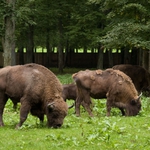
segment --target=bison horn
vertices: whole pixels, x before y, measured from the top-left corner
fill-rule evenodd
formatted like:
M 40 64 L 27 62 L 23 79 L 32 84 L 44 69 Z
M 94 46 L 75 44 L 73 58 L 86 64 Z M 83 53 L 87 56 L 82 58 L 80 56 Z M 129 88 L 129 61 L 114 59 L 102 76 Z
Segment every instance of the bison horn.
M 139 95 L 137 100 L 139 100 L 142 95 L 142 91 L 140 95 Z
M 54 109 L 55 105 L 54 106 L 55 102 L 52 102 L 48 104 L 47 107 L 52 110 Z
M 68 106 L 68 109 L 70 109 L 74 107 L 75 105 L 75 103 L 74 103 L 70 106 Z

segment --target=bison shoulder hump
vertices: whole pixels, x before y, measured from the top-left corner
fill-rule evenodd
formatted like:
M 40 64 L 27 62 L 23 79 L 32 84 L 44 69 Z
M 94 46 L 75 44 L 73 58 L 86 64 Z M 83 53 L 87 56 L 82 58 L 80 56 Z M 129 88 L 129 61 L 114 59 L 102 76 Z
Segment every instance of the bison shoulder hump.
M 132 83 L 132 82 L 131 78 L 121 71 L 117 70 L 114 70 L 114 71 L 118 76 L 122 77 L 123 80 L 127 82 Z

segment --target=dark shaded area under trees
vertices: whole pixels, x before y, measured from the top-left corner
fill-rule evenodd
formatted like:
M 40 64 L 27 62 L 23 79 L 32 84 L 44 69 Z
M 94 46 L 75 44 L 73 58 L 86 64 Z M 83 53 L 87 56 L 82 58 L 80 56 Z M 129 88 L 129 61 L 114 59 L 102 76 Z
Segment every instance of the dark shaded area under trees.
M 150 11 L 150 2 L 146 1 L 118 0 L 115 1 L 111 0 L 92 0 L 70 1 L 64 0 L 60 1 L 42 0 L 31 1 L 21 0 L 16 1 L 12 0 L 7 1 L 3 0 L 3 3 L 0 4 L 0 12 L 1 16 L 0 27 L 1 25 L 0 35 L 2 39 L 6 36 L 5 32 L 8 31 L 6 27 L 7 23 L 5 22 L 6 16 L 10 20 L 14 19 L 15 23 L 15 35 L 5 40 L 15 39 L 16 55 L 16 64 L 21 64 L 33 62 L 42 64 L 47 67 L 52 67 L 50 66 L 58 67 L 59 72 L 63 72 L 63 67 L 82 67 L 89 68 L 94 67 L 101 68 L 107 68 L 120 63 L 128 63 L 141 65 L 150 71 L 150 59 L 149 55 L 150 45 Z M 42 47 L 43 52 L 46 48 L 46 52 L 40 53 L 37 52 L 38 47 Z M 12 57 L 14 57 L 11 52 L 14 52 L 11 46 L 11 43 L 8 43 L 8 47 L 11 47 L 10 51 Z M 3 45 L 3 50 L 5 53 L 6 50 Z M 6 8 L 13 11 L 6 11 Z M 79 52 L 82 48 L 82 53 Z M 11 2 L 9 4 L 5 2 Z M 12 64 L 6 64 L 11 66 Z

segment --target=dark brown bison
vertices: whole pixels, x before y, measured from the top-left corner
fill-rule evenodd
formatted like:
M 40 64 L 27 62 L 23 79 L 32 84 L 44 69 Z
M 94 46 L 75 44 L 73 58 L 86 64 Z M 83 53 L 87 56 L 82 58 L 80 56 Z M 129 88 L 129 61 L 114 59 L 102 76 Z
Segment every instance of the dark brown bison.
M 72 83 L 70 84 L 63 84 L 63 89 L 62 96 L 65 102 L 67 101 L 65 100 L 76 100 L 77 94 L 77 90 L 76 92 L 77 89 L 76 84 Z M 69 109 L 73 107 L 74 107 L 74 103 L 73 105 L 69 106 Z
M 136 90 L 134 85 L 129 77 L 119 70 L 108 69 L 104 71 L 100 70 L 93 71 L 89 70 L 81 71 L 72 75 L 73 78 L 76 83 L 78 91 L 77 93 L 76 106 L 75 104 L 76 114 L 78 116 L 80 116 L 80 108 L 79 108 L 82 101 L 84 101 L 86 105 L 84 105 L 90 116 L 93 116 L 90 106 L 91 101 L 90 97 L 97 99 L 106 98 L 107 98 L 107 103 L 106 101 L 107 109 L 107 116 L 110 116 L 110 112 L 112 107 L 118 107 L 121 111 L 123 115 L 130 116 L 137 115 L 141 109 L 141 105 L 140 96 L 138 96 L 137 90 Z
M 68 98 L 68 100 L 73 99 L 71 100 L 76 100 L 77 94 L 76 90 L 77 90 L 76 84 L 72 83 L 70 84 L 65 84 L 61 85 L 63 86 L 63 94 L 62 95 L 64 100 L 66 101 Z
M 76 101 L 77 95 L 77 87 L 75 83 L 70 83 L 72 84 L 64 84 L 63 87 L 63 95 L 62 93 L 63 98 L 65 101 L 68 100 L 72 100 Z M 84 107 L 85 104 L 83 100 L 81 103 L 81 105 Z M 75 105 L 74 104 L 70 106 L 68 107 L 71 108 Z M 92 107 L 92 103 L 91 101 L 91 105 Z
M 117 65 L 113 66 L 113 69 L 122 71 L 123 72 L 129 76 L 132 80 L 132 81 L 134 84 L 138 92 L 141 93 L 143 91 L 148 91 L 149 94 L 150 92 L 150 74 L 147 70 L 140 66 L 136 65 L 124 64 L 119 64 L 121 65 Z
M 27 118 L 29 112 L 31 112 L 31 114 L 37 116 L 42 122 L 44 119 L 44 114 L 46 114 L 47 118 L 48 126 L 56 128 L 61 126 L 66 115 L 67 115 L 68 107 L 66 103 L 64 101 L 62 97 L 62 86 L 60 82 L 54 74 L 49 70 L 43 66 L 36 64 L 28 64 L 24 65 L 21 65 L 5 67 L 1 69 L 0 70 L 0 126 L 4 125 L 2 117 L 3 115 L 3 111 L 6 103 L 9 97 L 16 105 L 17 101 L 21 103 L 20 110 L 20 121 L 16 126 L 16 128 L 21 127 L 24 122 Z

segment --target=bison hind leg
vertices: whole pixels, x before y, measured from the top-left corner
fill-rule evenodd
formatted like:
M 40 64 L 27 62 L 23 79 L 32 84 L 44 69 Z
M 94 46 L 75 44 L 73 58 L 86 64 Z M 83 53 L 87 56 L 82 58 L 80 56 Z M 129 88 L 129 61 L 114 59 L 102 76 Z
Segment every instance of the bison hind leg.
M 107 112 L 106 116 L 108 116 L 109 118 L 111 110 L 112 106 L 111 99 L 110 101 L 108 97 L 106 103 Z
M 111 106 L 107 106 L 107 114 L 106 114 L 109 118 L 111 110 Z
M 94 117 L 94 115 L 93 115 L 91 107 L 90 107 L 92 103 L 90 99 L 90 103 L 86 103 L 85 101 L 82 101 L 81 105 L 82 103 L 82 105 L 88 113 L 90 115 L 88 116 Z

